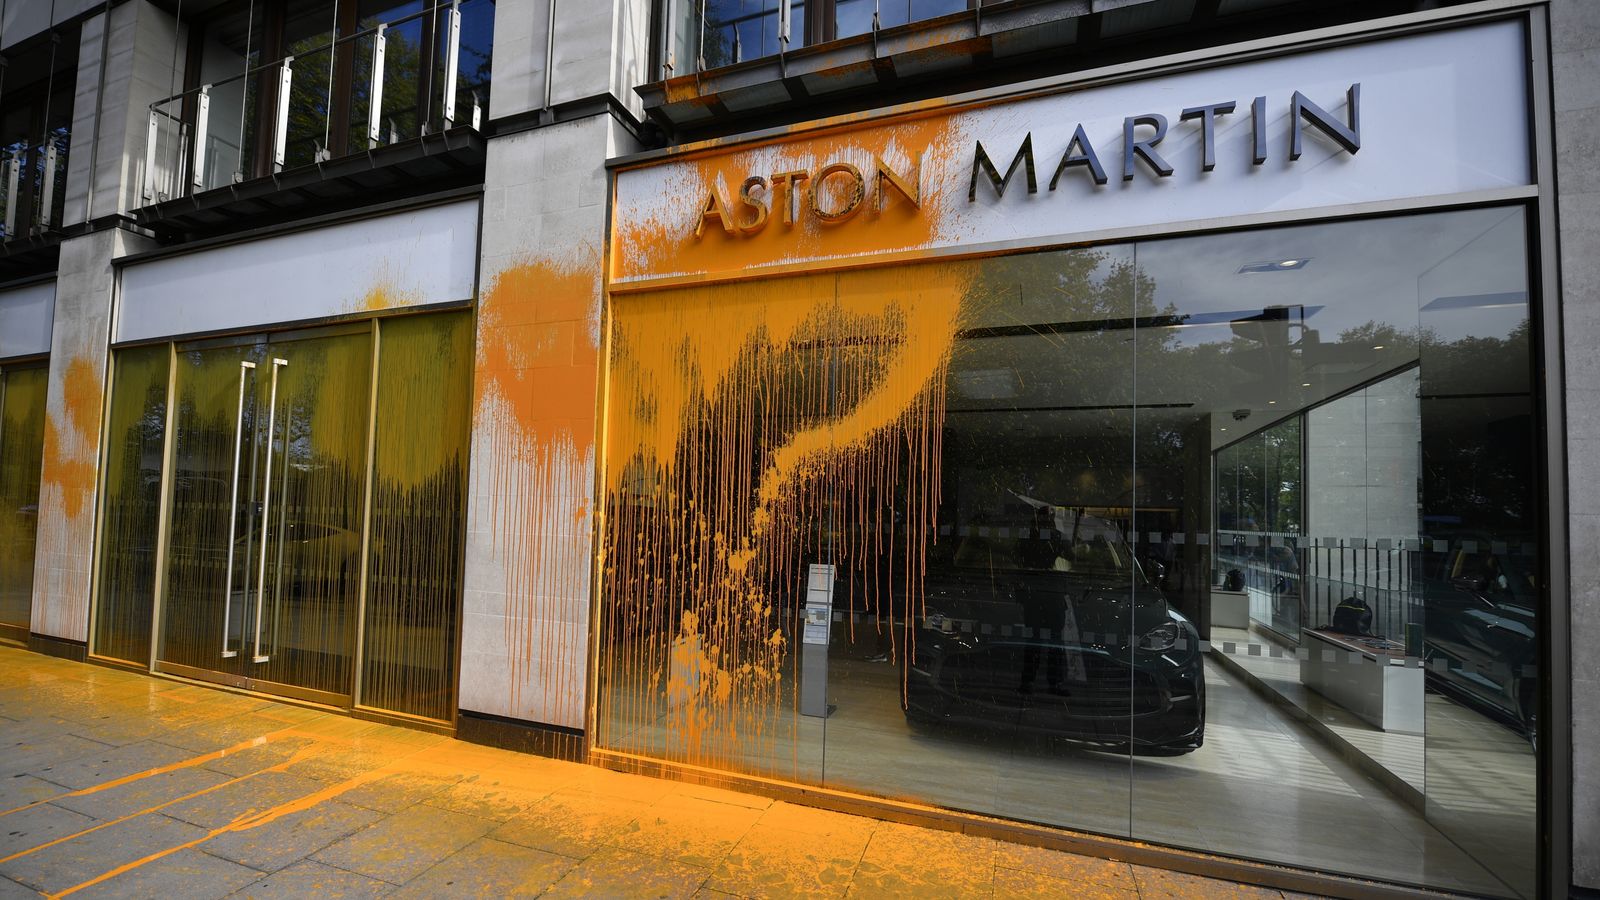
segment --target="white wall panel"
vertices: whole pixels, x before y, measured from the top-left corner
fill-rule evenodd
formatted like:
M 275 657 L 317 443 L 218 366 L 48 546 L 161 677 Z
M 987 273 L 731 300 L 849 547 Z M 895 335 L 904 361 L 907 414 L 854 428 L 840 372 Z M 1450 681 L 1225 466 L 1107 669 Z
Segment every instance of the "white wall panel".
M 130 341 L 311 320 L 355 313 L 469 299 L 474 296 L 479 201 L 474 199 L 288 234 L 129 265 L 123 269 L 114 341 Z
M 55 297 L 55 282 L 48 282 L 0 292 L 0 359 L 47 353 L 50 349 Z

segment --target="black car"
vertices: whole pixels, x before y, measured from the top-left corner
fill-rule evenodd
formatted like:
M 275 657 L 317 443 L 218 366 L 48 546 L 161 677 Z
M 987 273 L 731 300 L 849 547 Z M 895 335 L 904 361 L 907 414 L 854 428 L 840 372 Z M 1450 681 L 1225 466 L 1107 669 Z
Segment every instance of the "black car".
M 1537 564 L 1531 545 L 1516 541 L 1457 539 L 1448 541 L 1449 553 L 1434 554 L 1425 580 L 1424 665 L 1430 686 L 1535 741 L 1538 697 Z
M 1066 740 L 1103 750 L 1174 756 L 1202 746 L 1205 714 L 1203 664 L 1196 627 L 1170 606 L 1145 573 L 1112 522 L 1053 507 L 1046 526 L 985 526 L 957 529 L 946 553 L 930 560 L 924 583 L 926 611 L 908 665 L 904 715 L 915 725 L 945 723 L 1007 728 Z

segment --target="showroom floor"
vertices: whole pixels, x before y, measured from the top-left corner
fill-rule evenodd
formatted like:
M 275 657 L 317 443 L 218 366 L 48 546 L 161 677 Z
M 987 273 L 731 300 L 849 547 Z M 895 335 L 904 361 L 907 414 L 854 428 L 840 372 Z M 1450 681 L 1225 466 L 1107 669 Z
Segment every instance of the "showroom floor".
M 1137 900 L 1220 897 L 1283 900 L 1279 891 L 803 807 L 746 794 L 629 774 L 474 745 L 434 735 L 151 676 L 58 659 L 0 646 L 0 897 L 80 896 L 176 898 L 530 896 L 652 897 L 994 897 L 1083 896 Z
M 1506 895 L 1515 893 L 1404 801 L 1218 664 L 1207 665 L 1207 734 L 1202 749 L 1177 758 L 1147 758 L 1088 752 L 988 730 L 916 730 L 907 725 L 899 704 L 899 666 L 835 656 L 829 660 L 829 696 L 834 708 L 827 720 L 800 716 L 794 744 L 774 766 L 769 755 L 751 769 L 850 790 L 1277 863 L 1473 893 Z M 664 746 L 666 722 L 632 733 L 637 745 Z
M 1212 628 L 1213 643 L 1236 639 L 1235 651 L 1226 658 L 1278 698 L 1313 716 L 1334 742 L 1345 746 L 1345 756 L 1369 771 L 1376 764 L 1407 785 L 1412 806 L 1425 808 L 1429 818 L 1442 824 L 1466 851 L 1494 867 L 1500 877 L 1513 885 L 1531 885 L 1535 880 L 1537 771 L 1534 749 L 1527 739 L 1443 695 L 1430 691 L 1423 697 L 1427 735 L 1390 733 L 1367 723 L 1300 684 L 1298 660 L 1287 654 L 1272 655 L 1278 648 L 1246 632 Z

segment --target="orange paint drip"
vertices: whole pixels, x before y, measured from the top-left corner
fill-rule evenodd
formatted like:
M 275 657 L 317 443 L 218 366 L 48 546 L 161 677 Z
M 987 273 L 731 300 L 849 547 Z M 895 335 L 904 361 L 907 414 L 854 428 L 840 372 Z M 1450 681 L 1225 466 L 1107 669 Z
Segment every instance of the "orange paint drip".
M 45 425 L 42 483 L 57 490 L 67 518 L 77 519 L 91 499 L 95 480 L 94 451 L 103 394 L 100 373 L 87 357 L 78 356 L 71 359 L 65 367 L 62 383 L 61 404 L 59 410 L 52 406 Z
M 615 300 L 607 427 L 601 694 L 608 700 L 598 724 L 601 744 L 614 749 L 748 771 L 798 771 L 798 661 L 792 644 L 812 566 L 830 564 L 844 593 L 833 604 L 898 624 L 891 650 L 903 652 L 921 608 L 920 586 L 938 509 L 945 382 L 972 268 L 926 266 L 632 295 Z
M 88 434 L 94 429 L 99 418 L 102 389 L 100 371 L 85 357 L 73 357 L 66 367 L 63 380 L 63 400 L 71 425 L 78 434 Z
M 45 423 L 44 440 L 44 458 L 41 477 L 43 483 L 58 490 L 61 503 L 67 517 L 75 519 L 81 514 L 94 488 L 95 471 L 92 462 L 80 457 L 75 446 L 77 442 L 70 436 L 64 436 L 54 417 L 49 417 Z
M 494 278 L 480 305 L 474 397 L 474 436 L 480 457 L 474 461 L 473 478 L 486 478 L 490 502 L 485 525 L 495 536 L 506 598 L 505 645 L 510 664 L 511 708 L 522 709 L 524 683 L 538 687 L 538 715 L 544 722 L 581 723 L 586 626 L 582 621 L 589 588 L 590 554 L 589 501 L 594 461 L 594 418 L 598 357 L 599 260 L 593 251 L 581 251 L 566 261 L 527 261 L 507 268 Z M 569 613 L 550 607 L 565 604 Z

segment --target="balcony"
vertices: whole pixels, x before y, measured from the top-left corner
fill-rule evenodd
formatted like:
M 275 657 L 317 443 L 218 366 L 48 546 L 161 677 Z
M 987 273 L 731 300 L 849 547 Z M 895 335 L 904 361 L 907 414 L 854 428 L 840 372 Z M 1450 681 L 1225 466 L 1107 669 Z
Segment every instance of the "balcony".
M 483 174 L 484 144 L 479 131 L 487 110 L 494 8 L 492 0 L 456 0 L 429 4 L 411 3 L 364 16 L 358 3 L 328 4 L 289 21 L 264 23 L 262 39 L 256 21 L 218 21 L 199 30 L 201 46 L 189 53 L 201 62 L 189 88 L 149 106 L 145 157 L 139 169 L 139 206 L 133 213 L 138 222 L 168 237 L 236 230 L 409 195 L 477 183 Z

